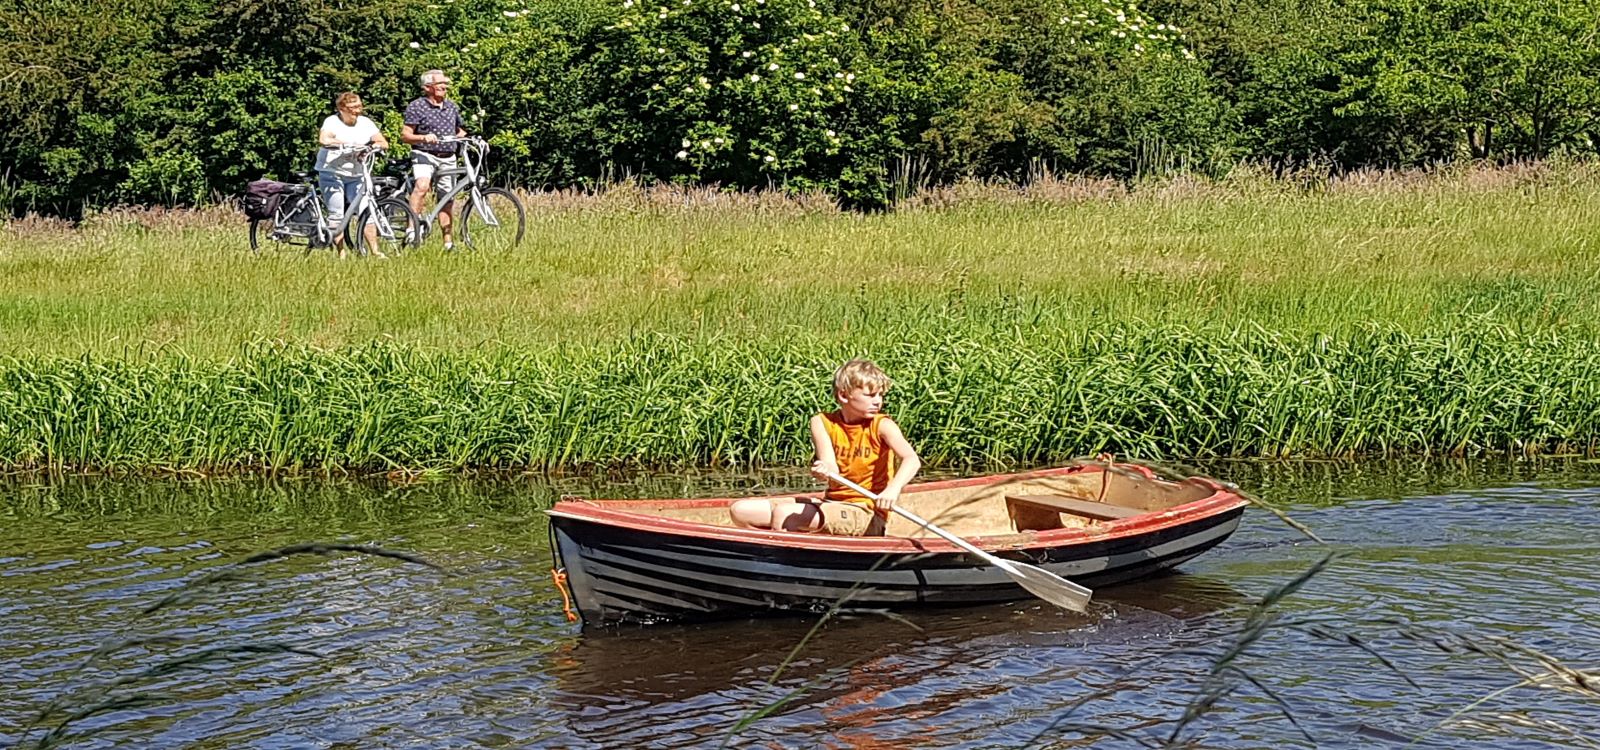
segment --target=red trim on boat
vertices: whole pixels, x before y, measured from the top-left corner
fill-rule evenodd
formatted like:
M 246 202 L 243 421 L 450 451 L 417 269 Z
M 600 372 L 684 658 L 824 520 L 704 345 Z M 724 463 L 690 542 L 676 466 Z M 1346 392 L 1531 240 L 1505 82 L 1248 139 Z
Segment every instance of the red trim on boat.
M 548 511 L 548 515 L 648 532 L 797 549 L 875 554 L 961 551 L 958 547 L 936 537 L 912 539 L 903 537 L 852 537 L 719 526 L 634 512 L 626 508 L 644 506 L 659 509 L 683 509 L 724 507 L 741 498 L 706 498 L 654 500 L 560 500 Z M 1127 537 L 1135 537 L 1230 511 L 1248 504 L 1246 499 L 1215 482 L 1199 477 L 1193 479 L 1213 489 L 1213 495 L 1162 511 L 1153 512 L 1084 529 L 1073 528 L 968 538 L 977 546 L 993 551 L 1054 548 Z M 1002 475 L 992 475 L 931 482 L 907 487 L 906 494 L 983 485 L 1020 479 L 1102 471 L 1099 466 L 1081 465 Z M 1156 478 L 1147 467 L 1118 463 L 1118 469 L 1134 470 L 1150 478 Z M 822 493 L 794 493 L 793 497 L 816 498 Z

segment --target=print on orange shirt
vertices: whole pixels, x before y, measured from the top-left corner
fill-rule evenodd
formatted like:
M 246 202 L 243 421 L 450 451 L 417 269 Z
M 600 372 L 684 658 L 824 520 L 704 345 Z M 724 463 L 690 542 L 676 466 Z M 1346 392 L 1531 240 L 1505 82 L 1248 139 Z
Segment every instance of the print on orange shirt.
M 886 445 L 880 433 L 880 422 L 886 415 L 875 415 L 867 422 L 853 424 L 846 422 L 839 411 L 823 414 L 823 423 L 833 446 L 836 462 L 842 476 L 876 493 L 886 488 L 895 471 L 896 456 Z M 825 495 L 827 499 L 859 503 L 867 506 L 882 515 L 873 502 L 855 491 L 831 480 Z

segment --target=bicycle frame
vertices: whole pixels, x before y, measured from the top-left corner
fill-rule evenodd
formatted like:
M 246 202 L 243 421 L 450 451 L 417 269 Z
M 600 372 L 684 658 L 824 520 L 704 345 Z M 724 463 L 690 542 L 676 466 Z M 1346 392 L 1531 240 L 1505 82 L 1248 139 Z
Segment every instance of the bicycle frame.
M 273 231 L 268 239 L 283 242 L 292 237 L 303 237 L 307 239 L 311 248 L 323 247 L 331 243 L 327 222 L 327 216 L 320 191 L 314 182 L 308 184 L 302 183 L 307 190 L 290 201 L 281 202 L 272 219 Z M 313 219 L 310 225 L 292 220 L 308 205 Z
M 395 236 L 395 227 L 389 225 L 389 218 L 378 207 L 378 196 L 373 177 L 373 167 L 377 154 L 384 149 L 373 145 L 332 149 L 333 154 L 357 153 L 361 168 L 360 181 L 355 197 L 351 200 L 339 222 L 330 226 L 321 183 L 302 172 L 302 179 L 307 191 L 285 205 L 280 205 L 273 218 L 274 229 L 267 239 L 286 242 L 295 237 L 306 238 L 309 249 L 332 247 L 338 238 L 343 237 L 354 222 L 364 215 L 370 215 L 370 224 L 381 237 Z M 310 208 L 312 222 L 293 221 L 308 204 Z
M 437 220 L 438 215 L 458 197 L 465 193 L 470 193 L 471 205 L 485 222 L 493 226 L 500 225 L 480 193 L 481 168 L 489 147 L 482 138 L 470 137 L 447 137 L 439 139 L 440 143 L 457 144 L 460 157 L 460 166 L 436 170 L 431 180 L 431 185 L 437 185 L 442 178 L 457 177 L 451 189 L 443 194 L 427 212 L 419 214 L 419 219 L 426 225 L 431 228 Z M 414 189 L 414 179 L 408 179 L 407 186 Z
M 336 149 L 333 153 L 359 152 L 359 162 L 361 166 L 361 184 L 352 205 L 347 205 L 343 216 L 337 226 L 329 228 L 327 232 L 327 240 L 330 245 L 333 239 L 342 236 L 355 218 L 370 210 L 380 234 L 393 229 L 385 226 L 387 220 L 377 209 L 376 191 L 374 187 L 372 171 L 376 155 L 384 149 L 373 146 L 361 146 L 352 148 Z

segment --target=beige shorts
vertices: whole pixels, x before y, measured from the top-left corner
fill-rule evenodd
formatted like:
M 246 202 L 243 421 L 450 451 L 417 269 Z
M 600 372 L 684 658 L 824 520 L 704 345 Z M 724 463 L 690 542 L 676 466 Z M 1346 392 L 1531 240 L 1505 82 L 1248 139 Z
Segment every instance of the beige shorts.
M 830 534 L 844 536 L 875 536 L 883 534 L 883 524 L 881 519 L 872 511 L 862 504 L 836 501 L 823 501 L 817 504 L 823 519 L 822 531 Z
M 434 181 L 434 173 L 442 169 L 453 169 L 457 167 L 458 161 L 456 157 L 440 157 L 418 150 L 413 150 L 413 176 L 417 181 L 430 180 L 432 188 L 437 195 L 442 195 L 450 190 L 454 184 L 454 176 L 444 176 Z

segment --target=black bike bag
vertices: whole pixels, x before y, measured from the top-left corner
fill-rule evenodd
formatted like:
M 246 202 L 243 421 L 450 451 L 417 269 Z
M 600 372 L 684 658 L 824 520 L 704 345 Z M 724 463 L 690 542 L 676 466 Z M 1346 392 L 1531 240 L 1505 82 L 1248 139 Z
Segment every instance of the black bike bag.
M 250 181 L 241 200 L 241 210 L 252 220 L 271 219 L 274 215 L 285 196 L 297 195 L 307 189 L 301 185 L 264 179 Z

